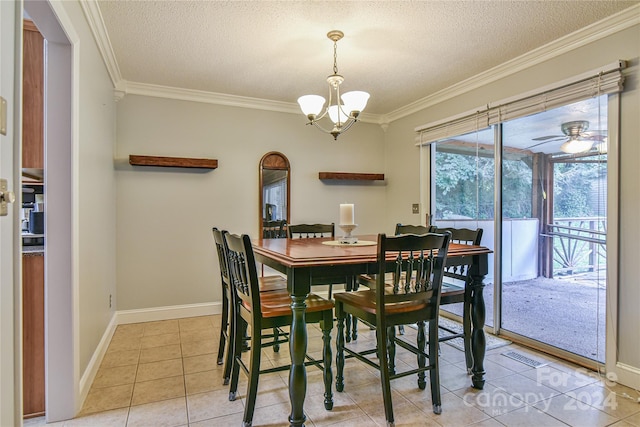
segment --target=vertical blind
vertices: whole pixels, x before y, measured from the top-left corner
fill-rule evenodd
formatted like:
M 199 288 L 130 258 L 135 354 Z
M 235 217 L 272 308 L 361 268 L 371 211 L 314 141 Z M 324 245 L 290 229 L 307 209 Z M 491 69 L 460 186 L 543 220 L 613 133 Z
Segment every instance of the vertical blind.
M 418 134 L 417 145 L 428 145 L 439 140 L 479 130 L 501 122 L 538 113 L 589 98 L 623 91 L 624 78 L 622 71 L 626 65 L 624 61 L 620 60 L 606 66 L 531 92 L 519 95 L 515 97 L 490 103 L 486 105 L 447 119 L 420 126 L 414 129 Z

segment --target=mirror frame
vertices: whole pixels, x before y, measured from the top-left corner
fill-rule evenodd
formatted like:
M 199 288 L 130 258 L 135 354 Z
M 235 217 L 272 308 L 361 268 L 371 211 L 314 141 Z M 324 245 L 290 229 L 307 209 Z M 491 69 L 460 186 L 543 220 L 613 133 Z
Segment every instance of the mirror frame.
M 263 170 L 284 170 L 287 172 L 286 179 L 286 223 L 289 224 L 290 218 L 290 193 L 291 195 L 290 180 L 291 171 L 289 161 L 285 155 L 276 151 L 272 151 L 265 154 L 261 159 L 259 165 L 259 207 L 258 211 L 259 217 L 259 225 L 258 227 L 260 239 L 263 235 Z

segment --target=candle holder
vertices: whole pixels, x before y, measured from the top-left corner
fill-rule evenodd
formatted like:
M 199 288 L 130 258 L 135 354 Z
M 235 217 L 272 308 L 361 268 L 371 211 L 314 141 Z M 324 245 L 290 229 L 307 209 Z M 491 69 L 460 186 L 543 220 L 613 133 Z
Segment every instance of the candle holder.
M 339 239 L 339 243 L 344 244 L 354 244 L 358 242 L 358 238 L 354 236 L 351 235 L 352 230 L 354 230 L 357 226 L 357 224 L 340 224 L 339 226 L 343 231 L 344 232 L 343 236 Z

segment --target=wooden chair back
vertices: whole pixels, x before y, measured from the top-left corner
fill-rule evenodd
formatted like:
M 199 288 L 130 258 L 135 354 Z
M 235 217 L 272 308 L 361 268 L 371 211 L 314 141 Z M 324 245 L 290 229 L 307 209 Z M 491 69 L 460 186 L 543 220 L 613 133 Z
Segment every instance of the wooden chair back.
M 474 230 L 466 228 L 440 228 L 436 226 L 431 226 L 433 227 L 432 232 L 438 233 L 451 232 L 451 242 L 456 243 L 474 245 L 480 245 L 481 240 L 483 232 L 483 228 L 478 228 Z
M 224 244 L 224 240 L 223 236 L 227 231 L 217 229 L 215 226 L 212 230 L 218 258 L 221 277 L 222 284 L 223 288 L 228 289 L 230 282 L 229 277 L 228 266 L 225 254 Z
M 434 232 L 433 229 L 436 228 L 432 226 L 412 225 L 397 223 L 395 230 L 395 235 L 406 234 L 417 234 L 419 235 Z
M 447 232 L 451 233 L 451 242 L 456 243 L 472 245 L 480 245 L 483 232 L 483 228 L 480 228 L 473 230 L 465 228 L 440 228 L 434 227 L 434 232 L 439 233 L 443 233 Z M 470 259 L 469 262 L 456 265 L 450 265 L 445 268 L 444 276 L 465 282 L 470 281 L 469 272 L 471 265 Z
M 243 308 L 250 313 L 253 319 L 259 319 L 262 317 L 261 310 L 259 285 L 255 259 L 250 238 L 247 234 L 239 235 L 224 233 L 225 250 L 229 271 L 230 287 L 234 297 L 234 302 L 239 310 Z
M 271 220 L 269 221 L 263 221 L 263 238 L 286 238 L 286 220 Z
M 288 225 L 287 230 L 287 236 L 290 238 L 310 238 L 331 237 L 335 237 L 335 223 L 328 224 L 302 224 Z
M 435 319 L 438 315 L 443 269 L 445 264 L 450 237 L 449 233 L 442 234 L 428 233 L 423 235 L 407 234 L 387 237 L 384 233 L 378 235 L 378 252 L 377 256 L 379 269 L 377 276 L 376 294 L 377 316 L 381 317 L 379 325 L 385 325 L 385 309 L 388 304 L 406 303 L 407 312 L 416 315 L 416 304 L 425 306 L 420 311 L 421 320 Z M 391 283 L 385 283 L 385 275 L 386 271 L 393 271 Z

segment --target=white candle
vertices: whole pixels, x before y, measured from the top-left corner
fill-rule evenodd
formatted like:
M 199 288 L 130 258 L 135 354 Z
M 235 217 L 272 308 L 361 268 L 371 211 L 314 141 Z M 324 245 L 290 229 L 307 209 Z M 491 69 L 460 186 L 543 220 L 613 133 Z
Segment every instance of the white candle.
M 354 204 L 340 204 L 340 225 L 354 225 Z

